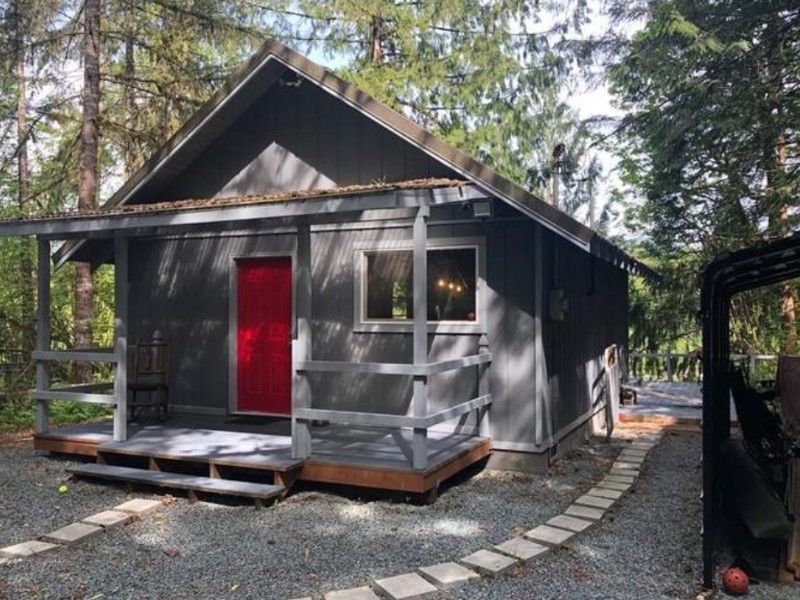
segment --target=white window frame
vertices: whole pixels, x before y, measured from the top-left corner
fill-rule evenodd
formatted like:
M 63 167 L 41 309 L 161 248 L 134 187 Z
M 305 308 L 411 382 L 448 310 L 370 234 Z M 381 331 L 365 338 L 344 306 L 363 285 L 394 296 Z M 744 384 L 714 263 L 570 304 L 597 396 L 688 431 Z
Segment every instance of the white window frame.
M 366 315 L 367 299 L 367 255 L 378 252 L 393 251 L 413 251 L 413 240 L 362 242 L 354 244 L 354 331 L 361 333 L 413 333 L 413 320 L 368 319 Z M 476 321 L 428 321 L 428 332 L 450 334 L 484 334 L 487 329 L 485 268 L 486 264 L 485 237 L 451 237 L 447 238 L 428 238 L 427 250 L 475 249 L 476 271 Z

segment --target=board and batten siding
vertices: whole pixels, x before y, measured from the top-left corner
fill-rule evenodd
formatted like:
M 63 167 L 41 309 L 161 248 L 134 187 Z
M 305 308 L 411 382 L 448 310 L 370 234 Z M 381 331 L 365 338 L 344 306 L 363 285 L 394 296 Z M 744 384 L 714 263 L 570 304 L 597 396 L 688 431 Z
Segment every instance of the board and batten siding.
M 202 235 L 171 239 L 144 239 L 131 242 L 130 306 L 131 340 L 147 340 L 159 328 L 170 344 L 172 360 L 171 401 L 178 407 L 195 407 L 200 411 L 224 413 L 228 405 L 228 336 L 236 334 L 229 326 L 230 275 L 234 258 L 294 250 L 294 235 L 261 233 Z M 531 285 L 531 277 L 503 271 L 509 252 L 517 255 L 530 245 L 528 223 L 485 225 L 430 226 L 430 239 L 484 236 L 486 241 L 487 277 L 485 300 L 488 304 L 487 335 L 494 358 L 491 381 L 494 398 L 492 428 L 498 439 L 528 438 L 532 427 L 533 360 L 527 360 L 532 341 L 531 290 L 521 289 Z M 410 333 L 359 333 L 354 331 L 354 257 L 358 245 L 411 238 L 410 226 L 378 230 L 317 232 L 312 234 L 312 355 L 314 359 L 379 362 L 412 362 L 412 337 Z M 411 398 L 411 380 L 405 377 L 319 373 L 312 377 L 314 407 L 406 414 Z M 476 368 L 434 375 L 429 386 L 430 412 L 451 406 L 477 395 Z M 429 336 L 429 357 L 433 362 L 477 353 L 480 334 L 438 334 Z
M 543 452 L 533 444 L 536 419 L 546 420 L 544 432 L 555 433 L 588 411 L 591 405 L 591 380 L 596 373 L 603 348 L 610 343 L 625 345 L 627 337 L 627 278 L 625 273 L 572 247 L 555 236 L 545 234 L 543 246 L 544 300 L 548 302 L 548 286 L 562 286 L 570 303 L 563 322 L 549 320 L 547 306 L 543 307 L 543 345 L 551 403 L 538 415 L 535 397 L 534 224 L 522 221 L 430 226 L 430 239 L 484 237 L 486 245 L 486 331 L 493 358 L 490 383 L 494 401 L 491 412 L 492 437 L 498 447 Z M 130 292 L 131 340 L 146 340 L 157 327 L 170 343 L 172 358 L 171 401 L 179 407 L 223 414 L 228 409 L 229 335 L 236 335 L 229 322 L 230 278 L 234 257 L 294 251 L 294 234 L 273 234 L 266 231 L 219 235 L 209 234 L 170 239 L 144 239 L 131 242 Z M 312 233 L 312 359 L 320 360 L 412 363 L 412 337 L 410 333 L 362 333 L 354 331 L 354 257 L 358 247 L 383 241 L 411 239 L 410 223 L 379 229 L 316 232 Z M 318 373 L 311 377 L 314 407 L 406 414 L 411 402 L 411 378 L 392 376 Z M 475 368 L 432 376 L 429 389 L 430 412 L 451 406 L 477 395 Z M 432 362 L 477 353 L 479 334 L 433 334 L 429 336 L 429 357 Z M 594 267 L 594 290 L 589 288 Z
M 591 256 L 547 232 L 544 247 L 544 303 L 544 347 L 552 409 L 552 433 L 562 431 L 588 412 L 597 393 L 593 393 L 592 387 L 602 368 L 602 352 L 610 344 L 617 344 L 622 352 L 627 352 L 628 338 L 628 276 L 626 272 L 604 261 Z M 568 305 L 562 321 L 549 318 L 551 301 L 555 301 L 548 290 L 561 289 Z
M 490 382 L 494 400 L 491 419 L 492 435 L 498 447 L 543 451 L 534 445 L 536 422 L 550 435 L 587 411 L 591 403 L 587 381 L 607 343 L 627 340 L 626 276 L 622 271 L 596 260 L 596 293 L 586 295 L 588 255 L 557 236 L 544 231 L 542 250 L 542 356 L 546 359 L 544 384 L 553 390 L 548 404 L 537 403 L 534 389 L 536 353 L 534 224 L 510 208 L 495 206 L 502 221 L 431 226 L 430 238 L 484 236 L 486 249 L 487 335 L 493 356 Z M 147 197 L 134 196 L 134 202 L 257 194 L 436 177 L 457 177 L 450 169 L 307 81 L 297 85 L 293 77 L 269 89 L 187 164 L 159 175 L 148 188 Z M 158 327 L 168 339 L 173 359 L 171 401 L 177 405 L 216 413 L 228 410 L 228 380 L 230 275 L 234 257 L 294 250 L 294 235 L 265 230 L 240 234 L 208 234 L 169 239 L 138 239 L 131 242 L 131 340 L 147 340 Z M 357 243 L 411 238 L 411 223 L 398 227 L 353 231 L 318 231 L 312 235 L 313 285 L 313 359 L 412 363 L 412 335 L 403 333 L 359 333 L 354 331 L 354 254 Z M 403 413 L 408 409 L 412 387 L 409 378 L 369 375 L 314 374 L 312 380 L 315 407 Z M 475 369 L 434 375 L 430 382 L 430 412 L 461 402 L 477 394 Z M 479 335 L 438 334 L 429 338 L 429 360 L 436 361 L 477 353 Z M 555 284 L 564 288 L 572 303 L 564 322 L 552 323 L 547 317 L 548 289 Z M 464 213 L 451 212 L 454 219 L 464 219 Z
M 141 201 L 219 197 L 329 188 L 337 186 L 393 182 L 432 177 L 458 177 L 455 173 L 397 136 L 308 82 L 298 86 L 276 85 L 257 100 L 190 164 L 149 192 L 149 197 L 136 200 Z

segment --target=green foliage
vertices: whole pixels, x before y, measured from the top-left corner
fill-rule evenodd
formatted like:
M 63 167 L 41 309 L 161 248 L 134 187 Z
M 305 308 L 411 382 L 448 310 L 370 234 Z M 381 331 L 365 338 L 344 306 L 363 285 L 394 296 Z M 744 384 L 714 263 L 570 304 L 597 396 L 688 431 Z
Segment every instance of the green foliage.
M 542 5 L 521 0 L 466 2 L 459 0 L 426 0 L 404 3 L 383 0 L 355 3 L 349 0 L 298 0 L 298 11 L 307 16 L 297 26 L 308 31 L 308 49 L 335 57 L 342 62 L 338 73 L 382 102 L 407 115 L 436 134 L 543 197 L 548 195 L 547 184 L 551 176 L 551 155 L 556 145 L 563 143 L 567 150 L 566 168 L 561 171 L 564 190 L 562 207 L 573 214 L 588 203 L 600 167 L 589 146 L 593 134 L 563 99 L 572 91 L 576 69 L 589 63 L 585 47 L 572 39 L 588 19 L 587 4 L 568 0 Z
M 614 94 L 628 113 L 624 142 L 618 146 L 625 183 L 643 199 L 627 214 L 629 230 L 639 233 L 656 268 L 666 272 L 666 288 L 652 295 L 631 291 L 635 300 L 643 302 L 633 317 L 635 341 L 649 347 L 668 348 L 688 330 L 681 313 L 695 314 L 699 308 L 698 287 L 697 273 L 716 255 L 796 231 L 800 201 L 800 104 L 797 93 L 800 85 L 800 9 L 796 2 L 654 0 L 636 5 L 646 8 L 647 22 L 614 65 L 611 77 Z M 780 295 L 774 288 L 736 297 L 733 306 L 732 345 L 740 351 L 778 349 L 796 335 L 795 314 L 779 305 Z

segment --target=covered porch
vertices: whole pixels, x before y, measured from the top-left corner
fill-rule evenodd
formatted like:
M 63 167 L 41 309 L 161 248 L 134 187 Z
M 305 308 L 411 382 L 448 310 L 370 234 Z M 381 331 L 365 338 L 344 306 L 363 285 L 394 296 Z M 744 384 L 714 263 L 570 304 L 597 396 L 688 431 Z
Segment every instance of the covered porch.
M 413 469 L 413 434 L 401 429 L 333 425 L 313 427 L 314 451 L 312 458 L 304 460 L 292 458 L 291 423 L 285 419 L 265 419 L 180 415 L 161 423 L 153 419 L 129 424 L 128 439 L 123 442 L 113 441 L 113 422 L 109 420 L 57 428 L 35 437 L 35 447 L 40 450 L 89 456 L 104 464 L 134 467 L 156 471 L 189 472 L 215 478 L 253 478 L 290 487 L 296 481 L 352 486 L 416 494 L 434 495 L 439 484 L 468 466 L 488 456 L 491 447 L 488 439 L 465 434 L 429 432 L 427 449 L 427 467 L 423 470 Z
M 427 277 L 428 226 L 432 208 L 491 201 L 480 188 L 463 182 L 429 180 L 248 198 L 169 202 L 113 208 L 106 210 L 0 223 L 0 235 L 36 235 L 38 242 L 38 320 L 36 360 L 36 388 L 31 394 L 37 404 L 36 445 L 41 450 L 88 454 L 108 463 L 107 457 L 136 456 L 146 461 L 136 466 L 159 471 L 179 462 L 205 464 L 211 478 L 226 476 L 215 465 L 288 472 L 304 480 L 425 493 L 435 489 L 439 482 L 489 454 L 488 414 L 492 399 L 488 384 L 491 355 L 484 335 L 477 354 L 432 362 L 428 362 Z M 291 418 L 262 424 L 241 419 L 180 417 L 157 426 L 143 426 L 128 422 L 129 345 L 129 242 L 134 238 L 197 232 L 234 231 L 244 229 L 282 229 L 293 232 L 297 243 L 292 255 Z M 311 227 L 380 219 L 405 219 L 413 230 L 413 361 L 408 363 L 314 361 L 311 330 Z M 52 243 L 59 241 L 96 240 L 113 249 L 115 272 L 115 339 L 113 348 L 53 350 L 50 333 L 50 283 Z M 413 392 L 407 414 L 334 410 L 316 407 L 308 377 L 317 372 L 340 374 L 376 374 L 411 379 Z M 471 368 L 476 370 L 478 395 L 434 412 L 429 410 L 429 378 L 437 374 Z M 55 399 L 108 405 L 114 413 L 111 421 L 51 430 L 48 407 Z M 56 387 L 51 379 L 50 366 L 55 362 L 100 362 L 114 365 L 113 381 Z M 464 420 L 474 413 L 476 426 L 471 433 L 443 433 L 430 430 L 447 421 Z M 233 465 L 220 464 L 219 449 L 227 447 L 238 457 Z M 325 427 L 311 426 L 324 421 Z

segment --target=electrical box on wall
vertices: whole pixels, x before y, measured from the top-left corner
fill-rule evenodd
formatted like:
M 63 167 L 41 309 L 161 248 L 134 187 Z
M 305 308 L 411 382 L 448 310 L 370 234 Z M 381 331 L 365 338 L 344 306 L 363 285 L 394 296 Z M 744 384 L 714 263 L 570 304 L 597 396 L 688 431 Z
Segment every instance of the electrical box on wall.
M 549 318 L 554 321 L 562 321 L 564 320 L 569 307 L 569 300 L 566 296 L 564 290 L 560 288 L 555 288 L 550 290 L 549 297 Z

